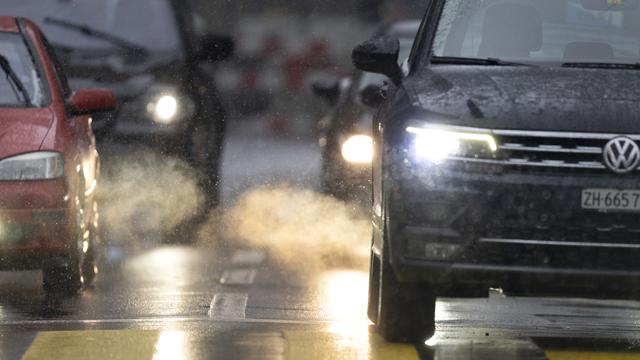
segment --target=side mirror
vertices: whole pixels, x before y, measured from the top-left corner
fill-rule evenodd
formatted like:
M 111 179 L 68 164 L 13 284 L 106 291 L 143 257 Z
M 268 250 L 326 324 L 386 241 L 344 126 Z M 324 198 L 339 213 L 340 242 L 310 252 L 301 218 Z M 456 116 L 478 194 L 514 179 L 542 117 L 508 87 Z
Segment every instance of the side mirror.
M 397 85 L 400 83 L 403 75 L 398 62 L 400 47 L 399 39 L 387 37 L 380 37 L 365 42 L 357 46 L 352 53 L 352 60 L 355 67 L 363 71 L 367 72 L 383 74 L 387 76 Z
M 383 86 L 372 84 L 365 87 L 360 93 L 360 98 L 363 104 L 369 107 L 373 108 L 377 108 L 387 99 L 387 94 Z
M 318 81 L 311 84 L 312 91 L 316 96 L 324 100 L 330 105 L 334 105 L 337 103 L 340 96 L 340 86 L 339 81 L 326 82 Z
M 233 39 L 229 36 L 217 35 L 206 35 L 201 38 L 199 54 L 198 56 L 201 61 L 215 62 L 225 60 L 232 56 L 235 49 L 235 44 Z
M 84 115 L 102 112 L 106 112 L 115 110 L 117 106 L 117 101 L 112 91 L 105 89 L 81 89 L 74 92 L 68 102 L 68 105 L 73 115 Z

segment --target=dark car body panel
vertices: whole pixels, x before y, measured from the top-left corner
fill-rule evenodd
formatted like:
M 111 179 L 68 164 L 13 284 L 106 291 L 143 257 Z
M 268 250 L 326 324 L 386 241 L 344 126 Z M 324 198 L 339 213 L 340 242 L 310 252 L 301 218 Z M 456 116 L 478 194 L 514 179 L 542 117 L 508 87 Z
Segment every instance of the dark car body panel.
M 2 111 L 2 121 L 0 121 L 0 142 L 3 146 L 0 147 L 0 159 L 16 154 L 29 152 L 34 150 L 34 144 L 42 144 L 50 130 L 54 120 L 54 115 L 51 110 L 47 108 L 37 109 L 16 109 L 6 109 Z M 35 150 L 38 150 L 39 146 Z
M 411 282 L 427 282 L 443 296 L 480 296 L 490 287 L 501 287 L 508 292 L 521 295 L 562 295 L 629 298 L 638 283 L 640 246 L 640 226 L 634 227 L 640 217 L 634 213 L 603 213 L 579 208 L 582 188 L 640 189 L 640 179 L 632 175 L 618 175 L 605 171 L 540 170 L 513 166 L 488 166 L 458 162 L 445 162 L 436 169 L 417 164 L 409 156 L 407 127 L 418 122 L 491 129 L 552 130 L 559 133 L 590 130 L 611 135 L 640 133 L 640 124 L 634 125 L 635 91 L 614 95 L 612 90 L 605 91 L 613 100 L 601 106 L 615 115 L 592 108 L 588 117 L 578 104 L 590 107 L 593 92 L 580 95 L 571 89 L 555 90 L 556 98 L 549 99 L 555 106 L 544 105 L 542 115 L 537 116 L 524 109 L 529 102 L 511 99 L 505 95 L 518 92 L 494 90 L 495 97 L 482 97 L 488 88 L 474 92 L 470 87 L 454 86 L 435 69 L 407 79 L 391 100 L 384 104 L 378 116 L 379 128 L 376 138 L 376 154 L 382 154 L 374 166 L 374 254 L 383 254 L 392 264 L 400 280 Z M 464 246 L 459 255 L 447 261 L 429 261 L 406 256 L 408 240 L 412 238 L 426 239 L 435 237 L 449 239 Z M 504 244 L 479 241 L 493 236 L 499 238 L 541 240 L 575 244 Z M 478 72 L 499 72 L 505 69 L 458 67 L 458 73 L 447 67 L 447 79 Z M 521 78 L 513 75 L 526 69 L 517 68 L 510 71 L 515 86 L 502 79 L 501 89 L 516 87 Z M 466 103 L 472 98 L 486 116 L 476 118 Z M 429 213 L 437 210 L 446 214 L 440 222 L 429 218 Z M 499 88 L 482 73 L 480 82 L 494 89 Z M 536 106 L 544 95 L 532 92 L 522 93 L 535 99 Z M 598 78 L 600 85 L 607 79 L 620 79 L 616 70 L 610 77 Z M 629 107 L 617 107 L 617 101 L 624 101 Z M 557 118 L 548 114 L 555 110 L 560 114 Z M 586 248 L 579 245 L 586 242 L 592 244 Z M 628 72 L 632 79 L 636 72 Z
M 414 106 L 430 111 L 449 115 L 442 122 L 454 125 L 469 125 L 471 121 L 474 126 L 497 129 L 503 129 L 571 131 L 617 133 L 636 133 L 640 131 L 637 119 L 628 115 L 638 113 L 640 109 L 640 71 L 536 67 L 474 66 L 456 66 L 434 65 L 407 79 L 403 84 Z

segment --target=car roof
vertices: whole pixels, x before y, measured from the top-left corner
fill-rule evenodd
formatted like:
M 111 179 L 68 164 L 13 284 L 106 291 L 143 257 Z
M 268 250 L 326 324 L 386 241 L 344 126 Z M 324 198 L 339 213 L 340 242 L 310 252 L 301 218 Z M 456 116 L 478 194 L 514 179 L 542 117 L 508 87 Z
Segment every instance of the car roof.
M 388 24 L 381 27 L 377 32 L 378 36 L 388 36 L 400 38 L 414 38 L 419 30 L 420 25 L 420 21 L 416 20 L 408 20 L 404 21 L 393 22 Z
M 0 31 L 5 32 L 19 32 L 19 28 L 15 17 L 5 16 L 0 16 Z

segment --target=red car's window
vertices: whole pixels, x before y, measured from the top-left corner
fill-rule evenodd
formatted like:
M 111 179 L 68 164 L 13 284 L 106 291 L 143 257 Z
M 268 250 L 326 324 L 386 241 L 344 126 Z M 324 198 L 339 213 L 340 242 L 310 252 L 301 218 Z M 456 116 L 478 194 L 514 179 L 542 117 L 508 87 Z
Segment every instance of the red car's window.
M 43 106 L 46 99 L 46 90 L 43 86 L 33 59 L 21 35 L 10 33 L 0 33 L 0 56 L 7 61 L 6 66 L 0 67 L 2 72 L 0 78 L 0 106 L 20 107 L 21 106 L 34 106 L 39 107 Z M 12 72 L 15 76 L 8 74 Z

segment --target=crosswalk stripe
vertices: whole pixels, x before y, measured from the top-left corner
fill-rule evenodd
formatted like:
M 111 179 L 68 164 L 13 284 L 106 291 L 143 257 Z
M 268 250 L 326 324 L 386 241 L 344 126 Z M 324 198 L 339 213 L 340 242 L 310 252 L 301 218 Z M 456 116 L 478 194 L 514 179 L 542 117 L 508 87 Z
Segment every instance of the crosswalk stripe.
M 156 344 L 159 338 L 160 331 L 148 330 L 89 330 L 87 331 L 55 331 L 39 333 L 23 356 L 21 360 L 35 360 L 54 359 L 77 360 L 93 359 L 98 360 L 108 359 L 113 360 L 130 359 L 151 360 L 154 356 Z
M 640 360 L 640 353 L 636 352 L 616 352 L 578 351 L 556 350 L 546 350 L 545 353 L 548 360 Z
M 246 318 L 246 310 L 248 299 L 248 295 L 244 293 L 220 293 L 215 295 L 211 303 L 208 315 L 213 319 L 226 319 L 241 320 Z
M 420 359 L 414 345 L 387 343 L 375 333 L 368 333 L 365 328 L 363 333 L 352 336 L 326 331 L 285 331 L 284 333 L 287 344 L 286 359 L 326 360 L 359 359 L 381 360 L 386 359 L 402 360 L 409 359 Z

